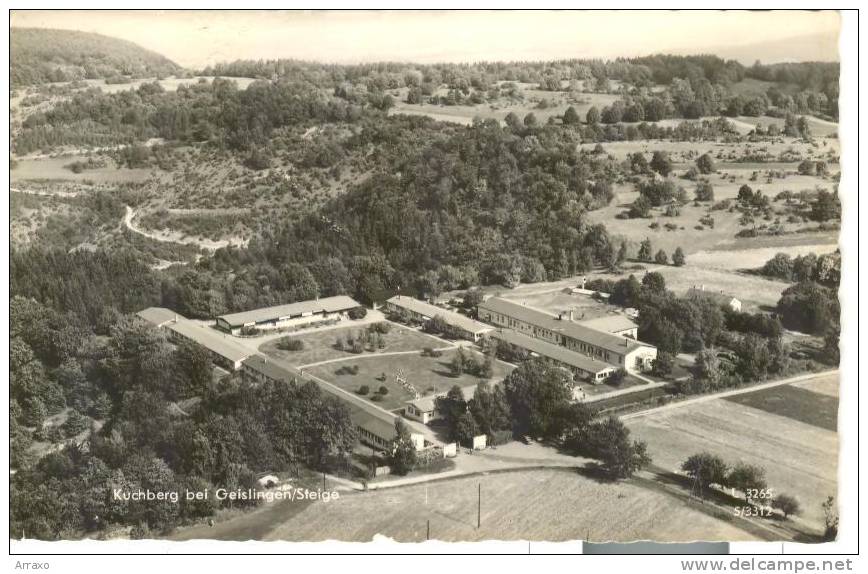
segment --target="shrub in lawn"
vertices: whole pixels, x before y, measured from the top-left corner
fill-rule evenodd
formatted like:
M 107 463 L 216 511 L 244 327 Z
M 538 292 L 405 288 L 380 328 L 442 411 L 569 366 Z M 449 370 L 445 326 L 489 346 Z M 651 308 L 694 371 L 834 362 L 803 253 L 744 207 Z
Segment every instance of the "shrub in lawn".
M 334 372 L 338 375 L 354 375 L 358 374 L 359 370 L 358 365 L 346 365 L 339 368 Z
M 285 339 L 281 339 L 277 344 L 277 348 L 282 350 L 289 351 L 300 351 L 304 349 L 304 343 L 302 340 L 294 338 L 287 338 Z
M 380 395 L 386 395 L 389 393 L 389 389 L 385 386 L 383 385 L 379 387 L 378 391 Z
M 357 393 L 360 395 L 368 395 L 370 391 L 370 387 L 367 385 L 361 385 L 358 390 Z
M 392 324 L 384 321 L 385 322 L 374 323 L 368 326 L 368 330 L 371 332 L 377 332 L 375 333 L 385 334 L 389 333 L 392 327 Z
M 383 395 L 377 394 L 375 394 L 370 397 L 370 399 L 371 401 L 376 402 L 381 402 L 383 399 Z
M 627 374 L 626 369 L 620 368 L 609 376 L 607 382 L 613 385 L 618 386 L 624 381 Z

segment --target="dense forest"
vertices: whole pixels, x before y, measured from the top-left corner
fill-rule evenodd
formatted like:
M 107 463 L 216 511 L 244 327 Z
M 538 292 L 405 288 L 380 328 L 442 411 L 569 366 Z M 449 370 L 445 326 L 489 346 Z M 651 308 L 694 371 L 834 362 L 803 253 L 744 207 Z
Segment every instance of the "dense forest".
M 114 82 L 122 82 L 132 78 L 163 77 L 179 73 L 183 70 L 176 64 L 160 54 L 145 49 L 131 42 L 94 33 L 66 30 L 31 28 L 15 28 L 10 35 L 10 80 L 13 87 L 25 86 L 50 82 L 64 82 L 87 79 L 103 79 Z

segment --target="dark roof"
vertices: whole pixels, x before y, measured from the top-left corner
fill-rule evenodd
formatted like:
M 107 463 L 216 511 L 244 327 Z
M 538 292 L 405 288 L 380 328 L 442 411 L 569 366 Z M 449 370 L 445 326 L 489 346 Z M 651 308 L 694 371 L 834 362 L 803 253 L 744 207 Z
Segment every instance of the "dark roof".
M 530 337 L 509 329 L 500 329 L 493 332 L 488 336 L 523 348 L 536 354 L 582 370 L 594 374 L 615 369 L 612 365 L 592 358 L 570 350 L 564 347 L 547 342 L 543 340 Z
M 136 313 L 137 316 L 145 320 L 158 327 L 178 319 L 186 319 L 182 316 L 169 309 L 161 307 L 150 307 Z
M 587 327 L 572 321 L 559 319 L 553 315 L 526 305 L 495 297 L 485 301 L 478 306 L 479 309 L 486 309 L 542 328 L 561 333 L 566 336 L 600 348 L 620 354 L 626 353 L 647 345 L 625 337 L 614 335 Z
M 234 327 L 254 323 L 261 322 L 298 315 L 302 313 L 333 312 L 348 310 L 362 305 L 348 296 L 341 295 L 312 300 L 304 301 L 218 316 L 217 318 Z
M 247 358 L 243 361 L 244 366 L 252 369 L 271 379 L 289 383 L 294 380 L 299 381 L 303 379 L 303 375 L 300 370 L 279 365 L 260 354 L 256 354 Z
M 476 334 L 490 331 L 492 327 L 484 323 L 475 320 L 458 313 L 436 306 L 412 297 L 396 295 L 386 302 L 395 305 L 430 318 L 435 316 L 439 316 L 444 319 L 447 323 L 468 332 Z
M 229 336 L 217 331 L 209 326 L 201 325 L 185 319 L 171 324 L 167 328 L 195 342 L 205 348 L 233 362 L 241 361 L 253 354 L 253 352 L 237 343 Z

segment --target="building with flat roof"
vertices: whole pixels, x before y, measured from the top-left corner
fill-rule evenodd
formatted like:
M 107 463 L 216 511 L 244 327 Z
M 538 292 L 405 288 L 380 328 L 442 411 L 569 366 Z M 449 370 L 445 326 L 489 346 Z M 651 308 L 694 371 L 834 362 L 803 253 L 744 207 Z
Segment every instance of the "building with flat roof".
M 161 327 L 184 318 L 173 311 L 169 309 L 161 307 L 150 307 L 136 313 L 137 316 L 157 327 Z
M 457 330 L 463 338 L 473 341 L 478 341 L 487 333 L 491 331 L 492 327 L 456 312 L 439 307 L 412 297 L 397 295 L 384 302 L 386 310 L 392 312 L 405 312 L 418 321 L 422 322 L 427 321 L 437 316 L 441 317 L 445 322 Z
M 489 337 L 515 349 L 521 349 L 536 357 L 541 357 L 561 367 L 566 368 L 572 372 L 575 378 L 585 380 L 596 384 L 603 383 L 610 375 L 614 373 L 617 367 L 553 343 L 525 335 L 510 329 L 498 329 L 489 334 Z
M 572 351 L 629 371 L 638 372 L 648 370 L 657 355 L 657 348 L 629 337 L 620 336 L 588 327 L 562 316 L 558 317 L 532 307 L 497 297 L 493 297 L 478 305 L 478 314 L 480 319 L 497 326 L 513 330 L 520 334 L 564 347 Z
M 213 362 L 217 365 L 232 371 L 241 369 L 242 361 L 254 353 L 225 334 L 217 331 L 211 327 L 188 319 L 169 309 L 156 307 L 151 307 L 137 313 L 138 316 L 159 328 L 165 328 L 169 335 L 170 340 L 176 343 L 184 340 L 193 342 L 210 352 Z
M 427 424 L 432 421 L 442 418 L 442 414 L 436 409 L 436 399 L 442 396 L 446 396 L 446 392 L 445 393 L 433 394 L 410 400 L 405 403 L 404 415 L 408 418 Z M 468 401 L 473 398 L 478 387 L 478 383 L 460 388 L 465 400 Z
M 623 314 L 612 314 L 592 319 L 579 321 L 579 324 L 592 329 L 619 336 L 630 337 L 634 339 L 638 339 L 638 325 L 630 318 Z
M 191 341 L 208 350 L 211 354 L 215 364 L 233 371 L 240 369 L 243 361 L 254 353 L 233 340 L 227 335 L 216 330 L 210 326 L 204 325 L 188 320 L 179 320 L 166 326 L 170 334 L 170 338 L 176 341 L 184 340 Z
M 360 303 L 347 296 L 336 296 L 304 301 L 218 316 L 215 322 L 220 329 L 235 334 L 239 334 L 243 328 L 254 328 L 262 330 L 268 330 L 296 326 L 300 327 L 321 321 L 334 320 L 339 320 L 345 317 L 351 309 L 361 307 Z

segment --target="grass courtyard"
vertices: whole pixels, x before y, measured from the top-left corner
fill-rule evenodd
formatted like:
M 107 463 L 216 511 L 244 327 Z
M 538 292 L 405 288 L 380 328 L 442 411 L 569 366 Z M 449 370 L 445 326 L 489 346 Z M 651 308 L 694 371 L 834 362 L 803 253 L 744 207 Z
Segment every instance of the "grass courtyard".
M 381 400 L 372 402 L 388 410 L 396 410 L 404 407 L 405 402 L 414 398 L 410 391 L 396 381 L 396 375 L 401 369 L 405 374 L 407 381 L 423 395 L 444 393 L 455 385 L 462 387 L 478 384 L 482 379 L 465 373 L 458 377 L 451 376 L 449 365 L 457 350 L 447 350 L 439 357 L 426 357 L 419 353 L 379 356 L 374 354 L 360 355 L 352 359 L 319 365 L 306 369 L 310 373 L 323 379 L 349 392 L 357 393 L 362 384 L 370 387 L 370 393 L 364 397 L 371 401 L 380 386 L 385 386 L 388 391 Z M 513 367 L 499 361 L 494 361 L 492 381 L 498 381 L 506 377 Z M 352 375 L 345 367 L 358 366 L 358 372 Z M 482 354 L 472 351 L 477 360 L 482 360 Z
M 395 323 L 390 322 L 391 330 L 381 336 L 385 347 L 372 351 L 365 351 L 361 353 L 354 353 L 345 349 L 340 349 L 335 345 L 338 339 L 345 342 L 348 336 L 352 337 L 367 329 L 366 325 L 353 326 L 333 329 L 326 329 L 300 335 L 292 335 L 267 342 L 260 347 L 261 352 L 284 360 L 294 365 L 300 366 L 338 359 L 360 358 L 385 353 L 421 350 L 427 347 L 434 348 L 441 348 L 450 345 L 439 339 Z M 304 348 L 298 351 L 288 351 L 277 348 L 280 341 L 289 339 L 302 341 Z

